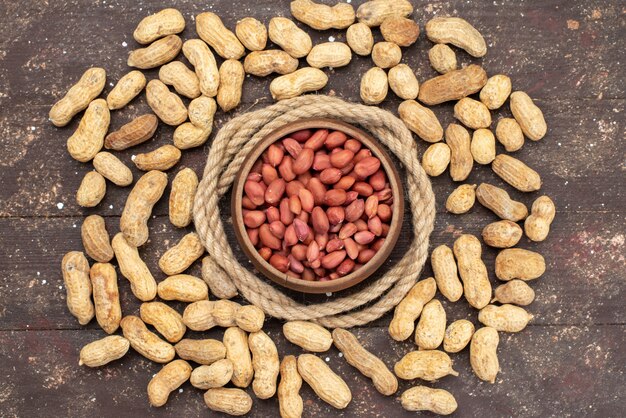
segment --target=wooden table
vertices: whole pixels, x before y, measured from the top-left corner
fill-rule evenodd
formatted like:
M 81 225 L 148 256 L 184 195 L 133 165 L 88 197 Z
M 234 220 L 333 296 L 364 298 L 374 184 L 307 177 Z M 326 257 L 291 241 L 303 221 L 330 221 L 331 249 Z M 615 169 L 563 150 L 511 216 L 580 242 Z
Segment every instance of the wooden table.
M 470 370 L 467 350 L 453 357 L 460 376 L 445 378 L 431 386 L 449 389 L 459 402 L 458 416 L 622 416 L 626 399 L 625 249 L 625 209 L 624 66 L 626 62 L 623 45 L 626 35 L 623 3 L 615 1 L 460 1 L 421 3 L 413 15 L 421 27 L 433 16 L 456 14 L 475 24 L 486 38 L 490 52 L 482 62 L 489 74 L 504 73 L 512 77 L 514 88 L 527 91 L 545 112 L 550 133 L 539 143 L 528 142 L 516 155 L 542 174 L 544 186 L 541 192 L 523 195 L 508 188 L 513 197 L 529 204 L 543 192 L 553 198 L 559 210 L 548 240 L 536 245 L 524 238 L 519 246 L 541 252 L 547 260 L 548 272 L 532 284 L 538 298 L 528 309 L 536 316 L 528 328 L 519 334 L 502 334 L 499 352 L 501 371 L 495 385 L 479 381 Z M 48 110 L 88 66 L 103 66 L 108 72 L 106 91 L 128 70 L 125 64 L 127 53 L 137 46 L 131 32 L 142 17 L 168 5 L 178 6 L 188 20 L 184 38 L 195 37 L 192 17 L 206 9 L 219 14 L 231 29 L 239 18 L 252 15 L 266 23 L 275 15 L 289 16 L 288 1 L 259 0 L 235 4 L 222 0 L 212 2 L 50 1 L 0 1 L 0 120 L 1 143 L 0 212 L 2 286 L 0 295 L 0 416 L 58 415 L 75 416 L 199 415 L 208 413 L 200 393 L 187 382 L 162 409 L 150 408 L 144 388 L 160 367 L 131 352 L 122 360 L 97 370 L 77 366 L 81 346 L 104 335 L 94 321 L 83 329 L 67 311 L 59 261 L 69 250 L 81 250 L 80 225 L 86 215 L 96 213 L 105 216 L 110 233 L 115 233 L 128 190 L 109 185 L 105 200 L 95 209 L 80 209 L 74 197 L 81 178 L 92 166 L 71 160 L 64 143 L 81 119 L 77 116 L 66 129 L 56 129 L 47 120 Z M 339 413 L 318 399 L 305 384 L 302 391 L 306 416 L 400 417 L 414 415 L 401 409 L 397 397 L 381 397 L 369 381 L 350 367 L 334 348 L 322 356 L 350 384 L 354 399 L 347 409 Z M 446 174 L 432 180 L 437 197 L 437 219 L 430 245 L 451 244 L 459 233 L 478 234 L 496 216 L 477 204 L 467 216 L 447 215 L 443 203 L 455 186 Z M 159 256 L 187 231 L 175 230 L 168 222 L 166 197 L 157 204 L 150 223 L 151 239 L 141 252 L 159 281 L 164 277 L 156 265 Z M 415 346 L 412 342 L 395 343 L 387 335 L 388 316 L 355 331 L 363 344 L 391 365 Z M 322 92 L 358 102 L 360 74 L 372 66 L 370 58 L 355 57 L 348 67 L 327 71 L 331 81 Z M 236 114 L 271 104 L 268 87 L 272 77 L 246 80 L 242 105 L 229 114 L 217 112 L 215 132 Z M 404 62 L 412 66 L 421 82 L 435 75 L 426 58 L 431 44 L 422 34 L 417 44 L 404 50 Z M 130 156 L 171 142 L 172 129 L 161 125 L 154 140 L 118 155 L 131 166 Z M 148 110 L 144 96 L 123 110 L 114 112 L 111 130 Z M 300 352 L 281 336 L 281 321 L 269 319 L 265 328 L 277 343 L 281 355 Z M 187 165 L 200 175 L 209 145 L 186 153 L 174 172 Z M 469 318 L 476 323 L 476 312 L 463 303 L 445 304 L 449 319 Z M 256 401 L 251 416 L 277 416 L 277 400 Z M 467 181 L 503 184 L 487 167 L 476 167 Z M 124 314 L 137 313 L 138 304 L 130 294 L 127 280 L 120 280 Z M 342 31 L 313 32 L 314 42 L 346 39 Z M 434 108 L 443 124 L 453 122 L 451 105 Z M 412 238 L 403 234 L 392 259 L 399 259 Z M 400 102 L 391 92 L 382 107 L 394 112 Z M 487 247 L 483 256 L 492 273 L 496 251 Z M 480 62 L 457 50 L 460 63 Z M 220 339 L 222 330 L 213 330 L 203 335 Z M 401 382 L 400 393 L 418 382 Z M 421 153 L 428 145 L 418 140 Z M 421 276 L 432 274 L 428 265 Z M 199 275 L 197 264 L 190 272 Z

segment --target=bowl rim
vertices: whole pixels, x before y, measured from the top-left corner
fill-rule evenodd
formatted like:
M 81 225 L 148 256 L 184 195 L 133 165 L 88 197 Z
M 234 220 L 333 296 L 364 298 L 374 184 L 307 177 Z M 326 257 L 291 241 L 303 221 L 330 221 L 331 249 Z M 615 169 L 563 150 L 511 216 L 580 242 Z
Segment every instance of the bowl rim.
M 254 148 L 246 157 L 235 179 L 232 190 L 231 203 L 231 214 L 234 231 L 240 247 L 258 271 L 274 282 L 287 288 L 305 293 L 315 293 L 319 294 L 344 290 L 364 281 L 380 268 L 388 258 L 396 244 L 402 228 L 404 209 L 404 191 L 400 176 L 389 155 L 378 140 L 368 133 L 348 123 L 333 118 L 306 118 L 286 124 L 272 131 L 260 140 Z M 291 277 L 275 268 L 262 258 L 250 240 L 243 222 L 243 208 L 241 202 L 244 193 L 243 186 L 252 167 L 265 150 L 272 144 L 292 133 L 307 129 L 324 129 L 340 131 L 358 140 L 371 151 L 373 155 L 379 158 L 387 176 L 394 198 L 391 222 L 389 232 L 383 245 L 373 258 L 366 263 L 358 270 L 337 279 L 325 281 L 308 281 Z

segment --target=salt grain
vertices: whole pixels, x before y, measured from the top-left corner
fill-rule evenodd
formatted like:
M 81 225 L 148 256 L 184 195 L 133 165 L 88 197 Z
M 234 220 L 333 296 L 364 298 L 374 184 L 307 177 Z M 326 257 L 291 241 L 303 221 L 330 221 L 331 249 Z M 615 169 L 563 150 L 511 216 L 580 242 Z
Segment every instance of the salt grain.
M 58 202 L 60 203 L 56 203 L 58 204 L 56 205 L 59 210 L 62 210 L 64 208 L 64 204 L 62 202 Z

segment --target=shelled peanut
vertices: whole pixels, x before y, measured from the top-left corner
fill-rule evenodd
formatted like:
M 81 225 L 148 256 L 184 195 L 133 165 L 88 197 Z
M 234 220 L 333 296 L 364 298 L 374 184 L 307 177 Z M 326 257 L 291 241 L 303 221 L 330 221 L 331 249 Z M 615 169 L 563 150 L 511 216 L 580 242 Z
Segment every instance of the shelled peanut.
M 286 355 L 283 359 L 280 365 L 280 382 L 278 386 L 277 394 L 279 403 L 279 411 L 282 418 L 297 418 L 301 417 L 303 410 L 303 402 L 302 397 L 298 394 L 302 385 L 302 379 L 298 371 L 296 357 L 292 355 Z
M 372 259 L 384 241 L 393 210 L 393 196 L 381 161 L 359 142 L 342 132 L 320 129 L 316 131 L 296 132 L 269 146 L 253 167 L 244 185 L 243 219 L 249 239 L 263 258 L 280 273 L 304 280 L 331 280 L 348 275 Z
M 412 351 L 407 354 L 399 361 L 395 364 L 394 369 L 396 376 L 402 379 L 407 380 L 420 379 L 428 381 L 432 381 L 437 380 L 447 375 L 458 376 L 458 373 L 452 367 L 452 361 L 449 356 L 445 352 L 437 350 L 420 350 L 418 351 Z
M 171 362 L 164 366 L 152 379 L 149 383 L 147 388 L 148 396 L 151 405 L 157 407 L 165 405 L 171 393 L 189 379 L 192 368 L 186 361 L 179 359 Z
M 435 389 L 424 386 L 416 386 L 404 392 L 401 396 L 401 404 L 404 409 L 410 411 L 429 411 L 439 415 L 450 415 L 457 409 L 458 405 L 452 394 L 445 390 L 441 389 Z
M 334 344 L 344 355 L 348 363 L 356 368 L 364 375 L 372 379 L 375 387 L 381 394 L 389 396 L 393 394 L 397 391 L 398 385 L 397 379 L 386 366 L 383 361 L 365 349 L 359 342 L 355 335 L 345 329 L 335 328 L 332 334 Z
M 283 334 L 287 340 L 299 346 L 305 350 L 313 352 L 327 352 L 331 346 L 333 341 L 331 333 L 321 326 L 311 322 L 303 321 L 291 321 L 283 324 Z
M 99 367 L 121 358 L 125 355 L 130 347 L 129 340 L 123 337 L 115 335 L 112 335 L 92 342 L 86 345 L 81 349 L 79 357 L 79 366 L 84 365 L 88 367 Z
M 389 333 L 392 338 L 397 341 L 403 341 L 410 337 L 414 330 L 415 325 L 415 321 L 422 311 L 425 304 L 429 302 L 434 296 L 437 289 L 437 286 L 434 278 L 428 278 L 415 284 L 404 299 L 397 305 L 394 312 L 394 316 L 389 326 Z
M 547 196 L 541 196 L 533 202 L 530 215 L 525 219 L 524 228 L 527 237 L 533 241 L 544 241 L 549 233 L 551 224 L 554 219 L 556 212 L 555 206 L 552 200 Z
M 353 398 L 350 389 L 343 379 L 332 371 L 325 362 L 318 357 L 312 354 L 300 354 L 297 361 L 298 371 L 303 380 L 306 381 L 316 394 L 324 401 L 335 408 L 340 409 L 346 408 Z

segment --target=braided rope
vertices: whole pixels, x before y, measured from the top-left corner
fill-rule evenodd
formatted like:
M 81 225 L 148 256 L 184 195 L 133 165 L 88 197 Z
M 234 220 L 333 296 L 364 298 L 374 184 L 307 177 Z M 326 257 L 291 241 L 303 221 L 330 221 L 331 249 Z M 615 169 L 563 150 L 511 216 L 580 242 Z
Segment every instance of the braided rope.
M 337 98 L 319 95 L 308 95 L 278 102 L 269 107 L 242 115 L 230 121 L 217 134 L 210 149 L 202 180 L 199 185 L 194 204 L 194 220 L 197 232 L 209 253 L 218 263 L 240 292 L 248 301 L 264 310 L 268 315 L 287 320 L 313 320 L 329 328 L 359 326 L 375 320 L 397 305 L 417 280 L 428 254 L 428 240 L 433 228 L 435 211 L 434 198 L 429 180 L 419 163 L 416 144 L 411 134 L 402 122 L 390 113 L 379 108 L 349 103 Z M 306 305 L 296 302 L 281 291 L 239 264 L 235 258 L 225 233 L 219 213 L 219 200 L 229 189 L 248 154 L 262 138 L 274 130 L 290 122 L 311 117 L 334 118 L 351 124 L 358 125 L 368 131 L 397 156 L 405 168 L 407 177 L 407 194 L 411 210 L 414 239 L 403 258 L 383 276 L 356 293 L 320 304 Z

